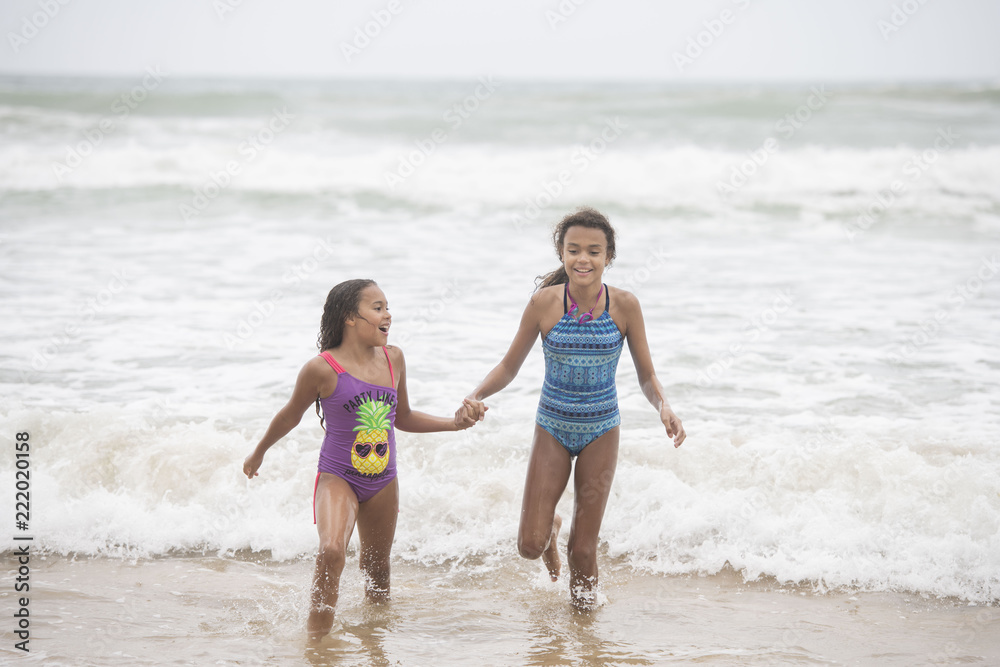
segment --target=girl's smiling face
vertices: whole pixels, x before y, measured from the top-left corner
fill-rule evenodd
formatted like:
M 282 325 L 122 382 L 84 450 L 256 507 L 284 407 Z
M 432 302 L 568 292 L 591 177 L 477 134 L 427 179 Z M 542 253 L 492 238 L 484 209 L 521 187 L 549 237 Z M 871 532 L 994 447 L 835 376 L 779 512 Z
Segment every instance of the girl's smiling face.
M 566 272 L 572 283 L 586 285 L 600 283 L 604 270 L 609 263 L 607 255 L 607 242 L 604 232 L 598 229 L 580 226 L 573 226 L 566 230 L 561 255 Z
M 377 345 L 384 345 L 387 340 L 389 330 L 391 323 L 391 316 L 389 312 L 387 299 L 383 291 L 376 285 L 370 285 L 361 292 L 358 308 L 358 315 L 354 317 L 354 324 L 362 336 L 373 336 L 379 339 Z

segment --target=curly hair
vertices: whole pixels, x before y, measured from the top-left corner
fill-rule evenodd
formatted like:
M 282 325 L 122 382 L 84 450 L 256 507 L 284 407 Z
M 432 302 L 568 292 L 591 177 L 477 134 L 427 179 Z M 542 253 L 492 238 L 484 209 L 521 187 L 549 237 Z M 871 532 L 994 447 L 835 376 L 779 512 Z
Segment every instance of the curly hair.
M 370 279 L 351 279 L 338 284 L 331 289 L 327 297 L 317 339 L 317 346 L 321 351 L 339 346 L 343 339 L 345 322 L 350 316 L 358 314 L 362 290 L 377 283 Z
M 370 286 L 378 284 L 372 279 L 352 279 L 340 283 L 333 287 L 328 294 L 320 324 L 320 329 L 317 339 L 317 347 L 322 351 L 339 346 L 343 339 L 345 323 L 348 318 L 359 313 L 359 307 L 363 290 Z M 317 395 L 316 404 L 316 412 L 320 419 L 321 426 L 325 427 L 325 422 L 320 410 L 320 399 Z
M 565 237 L 568 230 L 572 227 L 577 226 L 600 230 L 605 234 L 607 246 L 606 250 L 609 263 L 614 260 L 616 253 L 616 232 L 606 217 L 595 209 L 587 207 L 583 207 L 564 217 L 556 226 L 553 233 L 553 241 L 557 255 L 562 261 L 562 254 Z M 564 266 L 560 265 L 557 269 L 536 278 L 536 291 L 545 287 L 567 283 L 569 279 Z

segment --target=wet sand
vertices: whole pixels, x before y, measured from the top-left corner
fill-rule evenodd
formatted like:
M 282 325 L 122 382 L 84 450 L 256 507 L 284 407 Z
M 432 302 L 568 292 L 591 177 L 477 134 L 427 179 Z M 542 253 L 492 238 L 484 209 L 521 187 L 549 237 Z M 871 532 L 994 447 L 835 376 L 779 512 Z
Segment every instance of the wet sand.
M 565 582 L 548 583 L 539 563 L 513 561 L 500 572 L 471 563 L 431 565 L 394 562 L 392 602 L 381 606 L 365 603 L 356 558 L 348 559 L 334 633 L 316 645 L 308 643 L 304 629 L 311 559 L 282 563 L 261 559 L 194 556 L 132 561 L 50 556 L 32 561 L 30 654 L 15 650 L 12 622 L 2 629 L 1 661 L 29 665 L 547 665 L 847 665 L 1000 664 L 1000 608 L 904 593 L 816 592 L 809 587 L 784 586 L 772 581 L 745 583 L 732 571 L 708 577 L 642 575 L 608 557 L 602 561 L 604 605 L 584 614 L 571 609 Z M 5 611 L 16 607 L 12 585 L 0 593 Z M 13 580 L 8 553 L 6 577 Z

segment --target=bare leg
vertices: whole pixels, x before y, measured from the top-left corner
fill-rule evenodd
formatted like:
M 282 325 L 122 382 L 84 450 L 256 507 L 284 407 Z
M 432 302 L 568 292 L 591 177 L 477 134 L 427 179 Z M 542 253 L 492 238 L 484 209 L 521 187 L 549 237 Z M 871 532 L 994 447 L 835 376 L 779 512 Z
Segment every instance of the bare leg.
M 570 531 L 568 547 L 568 559 L 570 571 L 570 585 L 573 604 L 579 609 L 592 609 L 596 602 L 595 590 L 598 580 L 598 572 L 596 556 L 600 529 L 616 468 L 619 442 L 619 428 L 615 427 L 585 447 L 577 457 L 574 479 L 575 498 L 573 519 Z
M 313 582 L 310 612 L 307 624 L 308 633 L 312 640 L 318 640 L 328 634 L 332 626 L 339 590 L 340 577 L 345 564 L 346 552 L 358 515 L 358 504 L 356 495 L 346 481 L 332 474 L 322 473 L 318 482 L 315 501 L 316 519 L 320 542 Z
M 359 561 L 360 567 L 365 576 L 366 598 L 372 602 L 381 602 L 388 599 L 390 590 L 390 556 L 399 508 L 398 483 L 395 479 L 372 498 L 360 504 L 357 524 L 361 547 Z
M 561 566 L 558 555 L 556 540 L 562 520 L 555 515 L 555 508 L 567 484 L 571 468 L 571 462 L 568 452 L 557 442 L 553 436 L 536 424 L 525 484 L 518 538 L 518 548 L 521 556 L 530 559 L 542 558 L 553 581 L 558 578 Z
M 544 563 L 552 581 L 557 581 L 561 572 L 561 563 L 558 548 L 558 537 L 562 523 L 562 518 L 556 513 L 553 518 L 553 522 L 551 534 L 549 542 L 545 550 L 542 555 L 543 564 Z

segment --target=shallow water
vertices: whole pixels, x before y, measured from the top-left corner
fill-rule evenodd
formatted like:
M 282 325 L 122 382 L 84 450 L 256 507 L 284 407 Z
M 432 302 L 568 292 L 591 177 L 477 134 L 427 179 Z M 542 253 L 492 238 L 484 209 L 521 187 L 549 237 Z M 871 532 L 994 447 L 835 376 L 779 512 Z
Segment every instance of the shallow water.
M 304 632 L 306 586 L 312 570 L 309 558 L 292 562 L 193 556 L 134 561 L 98 558 L 71 559 L 51 556 L 35 564 L 31 653 L 18 657 L 19 664 L 72 665 L 467 665 L 474 661 L 486 665 L 833 665 L 995 664 L 1000 658 L 1000 610 L 947 599 L 896 593 L 822 592 L 765 581 L 747 585 L 731 570 L 709 577 L 636 575 L 623 562 L 605 556 L 604 603 L 599 609 L 581 614 L 570 607 L 564 583 L 548 583 L 537 564 L 511 560 L 500 572 L 478 573 L 474 569 L 397 563 L 394 568 L 392 601 L 377 606 L 364 602 L 355 560 L 349 559 L 334 632 L 319 643 L 309 643 Z M 15 656 L 9 631 L 5 633 L 0 655 Z

